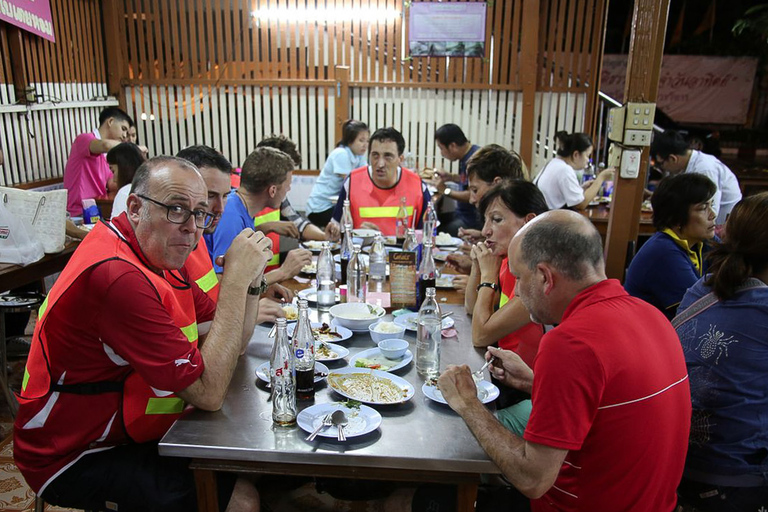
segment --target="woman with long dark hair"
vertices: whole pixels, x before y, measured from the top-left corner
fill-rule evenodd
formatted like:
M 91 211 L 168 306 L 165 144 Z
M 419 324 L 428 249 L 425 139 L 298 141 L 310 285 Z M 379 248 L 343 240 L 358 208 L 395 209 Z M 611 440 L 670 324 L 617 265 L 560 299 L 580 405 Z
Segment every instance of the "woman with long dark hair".
M 127 199 L 130 192 L 131 184 L 135 173 L 138 168 L 146 159 L 145 155 L 137 145 L 130 142 L 123 142 L 112 148 L 106 155 L 107 162 L 109 166 L 116 178 L 118 190 L 113 201 L 111 217 L 115 217 L 125 211 Z
M 369 132 L 368 126 L 363 122 L 355 120 L 347 120 L 342 127 L 342 138 L 328 157 L 307 201 L 307 216 L 310 221 L 321 228 L 325 227 L 331 220 L 336 202 L 336 198 L 339 194 L 344 180 L 349 174 L 353 170 L 366 165 L 367 159 Z
M 681 341 L 689 374 L 692 402 L 692 419 L 688 454 L 679 493 L 683 502 L 701 511 L 768 510 L 768 393 L 768 227 L 768 192 L 743 198 L 735 207 L 727 220 L 724 238 L 709 254 L 709 272 L 687 291 L 680 306 L 680 313 L 673 321 Z
M 584 188 L 579 183 L 576 171 L 585 169 L 589 162 L 593 148 L 592 140 L 586 133 L 575 133 L 569 134 L 564 131 L 556 133 L 555 138 L 557 145 L 557 156 L 545 165 L 533 181 L 542 192 L 550 209 L 567 208 L 579 210 L 585 209 L 593 198 L 597 195 L 605 181 L 610 180 L 613 175 L 613 169 L 606 169 L 600 172 L 594 180 Z

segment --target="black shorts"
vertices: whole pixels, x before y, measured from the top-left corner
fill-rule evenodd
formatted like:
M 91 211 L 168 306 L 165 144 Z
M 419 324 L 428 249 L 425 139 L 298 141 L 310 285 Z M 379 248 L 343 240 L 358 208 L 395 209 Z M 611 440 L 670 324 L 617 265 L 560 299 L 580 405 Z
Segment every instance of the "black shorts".
M 161 457 L 158 453 L 157 443 L 123 445 L 95 453 L 87 454 L 57 477 L 48 485 L 42 495 L 46 502 L 58 506 L 94 510 L 185 512 L 197 510 L 197 498 L 193 472 L 189 468 L 189 459 L 174 457 Z M 234 487 L 236 474 L 217 473 L 219 510 L 225 510 Z

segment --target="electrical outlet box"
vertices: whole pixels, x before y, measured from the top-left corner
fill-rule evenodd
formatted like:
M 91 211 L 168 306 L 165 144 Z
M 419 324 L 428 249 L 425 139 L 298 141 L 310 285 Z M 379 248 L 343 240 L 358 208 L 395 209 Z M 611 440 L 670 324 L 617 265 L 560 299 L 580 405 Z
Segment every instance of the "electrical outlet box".
M 630 146 L 650 146 L 651 142 L 652 134 L 652 130 L 638 129 L 626 129 L 624 135 L 624 139 L 623 144 Z
M 620 143 L 623 142 L 625 121 L 626 107 L 614 107 L 609 110 L 607 124 L 607 135 L 609 140 Z
M 642 151 L 635 149 L 624 148 L 621 153 L 620 162 L 620 172 L 619 174 L 621 178 L 635 179 L 639 176 L 641 152 Z
M 607 166 L 610 167 L 615 168 L 620 166 L 621 162 L 622 149 L 620 145 L 615 143 L 611 143 L 608 150 Z
M 653 128 L 653 124 L 656 105 L 653 103 L 640 103 L 628 102 L 626 105 L 625 130 L 646 130 L 651 131 Z M 625 139 L 624 144 L 628 143 Z
M 36 101 L 36 90 L 34 86 L 27 86 L 24 90 L 25 95 L 25 99 L 27 103 L 35 103 Z

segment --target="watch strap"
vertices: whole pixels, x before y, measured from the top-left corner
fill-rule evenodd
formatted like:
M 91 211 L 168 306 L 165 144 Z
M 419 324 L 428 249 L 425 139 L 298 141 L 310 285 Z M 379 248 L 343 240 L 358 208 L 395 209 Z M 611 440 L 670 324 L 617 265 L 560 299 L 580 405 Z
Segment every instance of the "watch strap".
M 479 291 L 481 288 L 486 287 L 490 288 L 495 291 L 499 289 L 498 285 L 496 283 L 486 282 L 482 282 L 476 286 L 476 291 Z

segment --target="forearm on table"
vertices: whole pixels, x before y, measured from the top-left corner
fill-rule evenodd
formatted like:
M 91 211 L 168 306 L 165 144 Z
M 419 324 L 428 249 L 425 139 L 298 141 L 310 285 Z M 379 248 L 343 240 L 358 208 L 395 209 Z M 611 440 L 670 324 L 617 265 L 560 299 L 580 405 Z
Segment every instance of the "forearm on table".
M 476 401 L 459 413 L 482 447 L 502 472 L 505 478 L 516 488 L 529 498 L 539 498 L 553 485 L 568 450 L 558 450 L 530 443 L 506 429 L 480 401 Z M 538 456 L 543 450 L 545 458 Z
M 577 205 L 574 205 L 573 208 L 578 209 L 585 209 L 589 204 L 595 197 L 601 188 L 604 182 L 604 179 L 598 176 L 591 184 L 588 188 L 584 190 L 584 198 L 582 202 Z
M 221 288 L 216 311 L 211 328 L 200 351 L 205 364 L 205 368 L 199 379 L 179 394 L 180 397 L 200 409 L 213 411 L 221 408 L 241 350 L 241 337 L 244 329 L 247 289 L 250 283 L 241 281 L 233 277 L 229 278 L 225 271 L 221 284 Z
M 479 271 L 476 266 L 473 264 L 467 283 L 465 294 L 465 309 L 468 315 L 472 315 L 474 311 L 476 301 L 478 293 L 477 290 L 477 286 L 480 282 Z
M 273 284 L 278 283 L 287 279 L 287 275 L 285 273 L 281 268 L 277 268 L 265 274 L 268 286 Z
M 326 241 L 325 232 L 315 225 L 310 223 L 304 229 L 301 233 L 301 239 L 305 240 Z
M 258 316 L 259 311 L 260 295 L 254 295 L 248 294 L 246 301 L 242 335 L 241 355 L 244 352 L 253 334 Z

